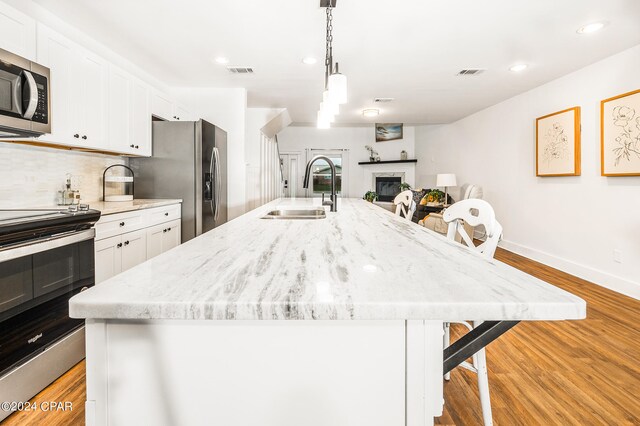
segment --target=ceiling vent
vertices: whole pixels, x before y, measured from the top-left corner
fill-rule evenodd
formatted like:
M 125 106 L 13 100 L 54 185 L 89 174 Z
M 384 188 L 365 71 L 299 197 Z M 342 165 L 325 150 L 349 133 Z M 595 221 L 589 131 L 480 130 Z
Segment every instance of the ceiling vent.
M 251 67 L 231 66 L 227 68 L 230 73 L 237 74 L 253 74 L 255 70 Z
M 376 103 L 386 103 L 391 102 L 395 100 L 395 98 L 387 97 L 377 97 L 379 98 L 375 98 L 374 101 Z
M 486 70 L 484 69 L 477 69 L 471 68 L 469 69 L 464 69 L 458 72 L 456 76 L 473 76 L 481 74 Z

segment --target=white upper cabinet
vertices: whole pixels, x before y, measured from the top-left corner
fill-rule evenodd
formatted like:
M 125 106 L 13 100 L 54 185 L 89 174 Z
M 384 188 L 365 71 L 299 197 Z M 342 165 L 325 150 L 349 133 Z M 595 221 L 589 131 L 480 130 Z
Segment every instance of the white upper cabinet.
M 168 96 L 158 91 L 154 91 L 152 98 L 152 114 L 157 117 L 166 120 L 173 121 L 173 104 Z
M 39 140 L 85 148 L 100 150 L 107 150 L 106 125 L 106 115 L 107 99 L 106 94 L 108 65 L 106 61 L 79 46 L 46 26 L 38 24 L 37 39 L 37 61 L 51 69 L 51 111 L 52 131 L 51 135 L 44 135 Z
M 43 140 L 73 145 L 79 145 L 80 139 L 80 130 L 75 117 L 76 109 L 72 98 L 79 96 L 79 90 L 75 89 L 74 77 L 77 58 L 74 51 L 74 44 L 46 26 L 38 24 L 37 31 L 37 62 L 50 68 L 51 74 L 50 94 L 52 133 L 41 138 Z
M 108 114 L 109 130 L 108 135 L 110 151 L 142 156 L 151 156 L 151 114 L 149 104 L 149 91 L 146 85 L 132 75 L 112 65 L 109 72 L 109 109 Z
M 152 114 L 157 117 L 169 121 L 191 121 L 195 120 L 185 107 L 171 100 L 169 96 L 161 92 L 157 91 L 153 93 L 152 108 Z
M 0 1 L 0 48 L 4 49 L 13 53 L 31 60 L 36 60 L 36 22 L 28 16 Z
M 191 115 L 189 111 L 183 106 L 179 104 L 174 104 L 173 106 L 173 110 L 172 119 L 178 121 L 193 121 L 195 120 Z
M 76 75 L 78 86 L 80 90 L 79 97 L 75 98 L 74 102 L 77 108 L 75 122 L 78 126 L 81 134 L 81 143 L 87 147 L 106 150 L 108 146 L 107 133 L 107 90 L 108 63 L 101 58 L 83 49 L 79 49 L 77 53 L 78 57 L 78 66 Z
M 148 86 L 143 82 L 134 78 L 131 83 L 131 90 L 130 95 L 131 117 L 129 130 L 130 138 L 130 145 L 133 145 L 134 153 L 143 156 L 152 156 L 152 140 L 151 135 L 152 117 L 150 103 L 150 91 Z
M 131 110 L 131 78 L 127 73 L 112 65 L 109 70 L 108 106 L 108 127 L 109 149 L 116 152 L 128 152 L 132 151 L 130 139 L 131 135 L 129 130 L 130 126 Z
M 165 120 L 193 120 L 186 109 L 172 100 L 170 96 L 151 88 L 146 82 L 114 65 L 50 28 L 10 8 L 0 1 L 0 47 L 30 58 L 28 51 L 33 50 L 31 57 L 51 70 L 50 88 L 52 133 L 38 137 L 38 141 L 64 146 L 117 154 L 144 156 L 152 156 L 152 115 Z

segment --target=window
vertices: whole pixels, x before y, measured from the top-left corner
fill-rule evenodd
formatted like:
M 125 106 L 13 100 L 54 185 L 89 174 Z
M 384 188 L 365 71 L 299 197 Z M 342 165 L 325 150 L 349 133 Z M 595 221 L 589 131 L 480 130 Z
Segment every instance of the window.
M 319 196 L 323 193 L 327 194 L 331 194 L 331 169 L 328 163 L 323 160 L 317 160 L 312 167 L 313 196 Z M 333 154 L 332 155 L 326 155 L 331 159 L 335 166 L 336 170 L 336 191 L 340 196 L 342 193 L 342 156 Z

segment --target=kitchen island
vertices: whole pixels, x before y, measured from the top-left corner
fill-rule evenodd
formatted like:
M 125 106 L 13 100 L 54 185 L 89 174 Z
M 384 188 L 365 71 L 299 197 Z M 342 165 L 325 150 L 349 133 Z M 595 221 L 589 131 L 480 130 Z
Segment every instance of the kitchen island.
M 463 246 L 362 200 L 339 200 L 338 211 L 318 220 L 266 220 L 261 218 L 274 208 L 309 207 L 318 200 L 276 200 L 73 297 L 70 303 L 70 316 L 87 320 L 87 425 L 123 424 L 318 425 L 426 425 L 442 413 L 443 321 L 480 320 L 507 329 L 518 321 L 582 319 L 587 314 L 584 300 L 499 262 L 486 260 Z

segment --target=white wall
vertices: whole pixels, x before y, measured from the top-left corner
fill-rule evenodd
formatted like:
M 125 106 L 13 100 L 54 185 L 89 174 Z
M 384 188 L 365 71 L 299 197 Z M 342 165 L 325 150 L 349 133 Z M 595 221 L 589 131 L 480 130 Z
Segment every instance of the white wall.
M 640 299 L 640 177 L 600 177 L 599 101 L 640 87 L 640 45 L 621 53 L 448 125 L 419 127 L 416 131 L 416 148 L 418 159 L 418 185 L 433 186 L 436 173 L 457 173 L 459 185 L 469 181 L 483 186 L 486 201 L 492 204 L 504 229 L 504 247 L 612 289 Z M 582 177 L 535 177 L 535 118 L 573 106 L 582 107 Z M 622 251 L 622 264 L 613 260 L 613 249 Z
M 180 99 L 194 115 L 207 121 L 227 131 L 227 159 L 228 215 L 229 221 L 245 213 L 246 209 L 245 121 L 246 115 L 246 89 L 242 88 L 223 89 L 207 88 L 182 88 L 173 90 L 173 94 Z
M 374 127 L 336 127 L 329 129 L 318 129 L 314 127 L 307 127 L 291 126 L 282 131 L 278 136 L 280 152 L 301 152 L 301 167 L 306 164 L 305 149 L 348 149 L 347 178 L 348 192 L 343 195 L 349 197 L 361 198 L 365 192 L 372 189 L 372 174 L 380 172 L 405 172 L 405 181 L 413 187 L 415 183 L 415 165 L 410 163 L 381 165 L 357 165 L 362 161 L 368 161 L 369 154 L 365 147 L 370 144 L 378 153 L 382 160 L 399 160 L 401 151 L 406 150 L 409 158 L 415 158 L 415 128 L 404 126 L 404 139 L 395 141 L 376 143 Z M 304 175 L 304 168 L 301 168 L 299 175 L 302 179 Z M 346 170 L 343 166 L 343 175 Z
M 58 191 L 64 188 L 67 172 L 72 175 L 73 189 L 80 190 L 83 203 L 89 203 L 102 199 L 102 180 L 104 169 L 113 164 L 127 164 L 127 159 L 121 157 L 71 151 L 1 142 L 0 147 L 0 209 L 39 207 L 43 208 L 56 206 Z

